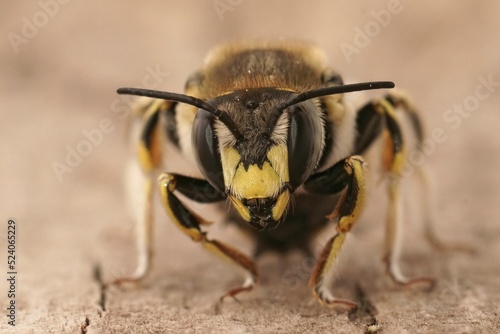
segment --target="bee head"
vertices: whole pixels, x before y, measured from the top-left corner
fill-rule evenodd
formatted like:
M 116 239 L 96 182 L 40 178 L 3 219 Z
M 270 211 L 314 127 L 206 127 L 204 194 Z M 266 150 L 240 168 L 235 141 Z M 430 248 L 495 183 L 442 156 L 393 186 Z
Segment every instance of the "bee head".
M 321 118 L 312 102 L 306 101 L 290 106 L 274 120 L 277 108 L 295 94 L 291 92 L 272 88 L 260 88 L 256 89 L 236 91 L 216 98 L 208 103 L 226 112 L 235 125 L 234 131 L 211 113 L 204 110 L 198 112 L 193 125 L 193 142 L 198 163 L 207 180 L 226 193 L 242 217 L 252 225 L 260 229 L 274 228 L 283 220 L 291 198 L 291 193 L 311 174 L 320 158 L 323 141 L 323 131 Z
M 382 88 L 392 88 L 395 84 L 388 82 L 368 83 L 336 86 L 316 89 L 298 94 L 294 92 L 272 88 L 261 88 L 237 91 L 205 101 L 187 95 L 138 89 L 121 88 L 117 91 L 121 93 L 146 96 L 191 104 L 199 108 L 193 124 L 192 139 L 195 157 L 201 172 L 210 184 L 227 195 L 243 219 L 258 229 L 271 229 L 277 227 L 284 219 L 291 202 L 291 195 L 313 172 L 321 158 L 324 130 L 320 113 L 310 99 L 322 96 L 362 90 Z

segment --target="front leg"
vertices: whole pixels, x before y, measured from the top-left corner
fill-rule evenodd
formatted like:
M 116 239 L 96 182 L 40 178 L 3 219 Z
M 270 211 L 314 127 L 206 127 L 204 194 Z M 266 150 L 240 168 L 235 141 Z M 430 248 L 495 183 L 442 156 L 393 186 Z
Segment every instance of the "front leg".
M 245 271 L 247 275 L 246 279 L 242 285 L 229 291 L 221 297 L 221 300 L 228 296 L 233 297 L 242 292 L 252 290 L 257 278 L 257 272 L 253 261 L 247 256 L 238 250 L 214 239 L 209 239 L 206 234 L 200 228 L 200 224 L 210 224 L 202 218 L 188 210 L 180 201 L 174 193 L 177 190 L 189 198 L 199 202 L 214 202 L 220 200 L 225 199 L 225 195 L 214 189 L 207 181 L 174 174 L 162 174 L 159 179 L 162 201 L 169 217 L 180 229 L 194 241 L 200 243 L 207 249 L 228 262 Z
M 328 194 L 333 194 L 344 191 L 334 212 L 338 215 L 337 234 L 332 237 L 327 243 L 321 253 L 310 278 L 310 285 L 313 290 L 313 294 L 320 303 L 329 306 L 342 305 L 347 306 L 353 309 L 357 306 L 355 302 L 343 299 L 339 299 L 333 296 L 329 288 L 333 279 L 334 265 L 336 261 L 347 234 L 359 217 L 365 202 L 365 194 L 364 161 L 360 156 L 353 156 L 337 163 L 328 169 L 312 176 L 306 181 L 304 185 L 307 190 L 315 193 Z

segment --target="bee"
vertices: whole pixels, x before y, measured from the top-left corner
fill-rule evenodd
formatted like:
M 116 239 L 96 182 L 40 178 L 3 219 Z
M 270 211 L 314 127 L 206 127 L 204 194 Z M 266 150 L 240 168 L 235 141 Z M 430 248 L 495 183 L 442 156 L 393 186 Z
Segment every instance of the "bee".
M 387 182 L 388 200 L 384 257 L 387 272 L 395 283 L 406 286 L 422 282 L 432 286 L 433 279 L 425 277 L 408 278 L 401 273 L 397 262 L 400 249 L 399 231 L 403 218 L 400 190 L 401 176 L 406 157 L 406 137 L 411 136 L 422 143 L 423 130 L 415 108 L 404 95 L 390 91 L 382 97 L 369 101 L 357 111 L 352 108 L 344 100 L 345 93 L 377 89 L 391 89 L 395 85 L 389 81 L 344 84 L 341 75 L 326 66 L 323 54 L 314 46 L 290 43 L 228 44 L 218 48 L 209 54 L 203 67 L 188 78 L 184 94 L 136 88 L 119 88 L 118 93 L 151 98 L 138 112 L 142 128 L 136 154 L 143 172 L 145 204 L 139 226 L 139 264 L 134 276 L 117 279 L 114 283 L 139 282 L 147 276 L 151 269 L 153 228 L 152 199 L 158 186 L 164 209 L 174 224 L 192 240 L 244 270 L 246 277 L 243 283 L 224 294 L 222 298 L 254 289 L 259 274 L 253 260 L 268 251 L 286 252 L 297 248 L 309 254 L 311 238 L 333 221 L 337 230 L 324 246 L 311 274 L 309 283 L 315 298 L 322 304 L 329 306 L 342 305 L 355 309 L 356 302 L 336 297 L 330 290 L 339 253 L 349 232 L 360 216 L 366 200 L 366 166 L 363 157 L 374 142 L 380 139 L 383 147 L 381 160 Z M 231 209 L 226 213 L 226 220 L 236 222 L 255 237 L 256 247 L 252 258 L 230 245 L 209 237 L 202 227 L 209 223 L 180 200 L 179 193 L 195 202 L 210 203 L 229 201 Z M 173 146 L 197 167 L 202 177 L 163 172 L 163 140 Z M 413 129 L 406 134 L 400 124 L 400 117 L 408 118 Z

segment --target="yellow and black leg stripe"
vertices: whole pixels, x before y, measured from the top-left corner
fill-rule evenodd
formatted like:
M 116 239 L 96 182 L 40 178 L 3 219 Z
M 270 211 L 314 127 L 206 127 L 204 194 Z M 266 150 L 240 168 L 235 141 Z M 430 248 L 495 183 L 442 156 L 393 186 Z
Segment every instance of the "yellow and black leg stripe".
M 187 192 L 186 189 L 194 185 L 203 193 L 205 202 L 220 200 L 226 198 L 218 193 L 218 197 L 208 197 L 214 190 L 206 181 L 193 179 L 184 176 L 180 176 L 173 174 L 162 174 L 159 179 L 161 196 L 163 204 L 169 217 L 182 232 L 187 235 L 195 242 L 200 242 L 207 249 L 218 256 L 246 272 L 247 277 L 244 283 L 240 286 L 227 292 L 221 299 L 227 296 L 233 297 L 241 292 L 248 291 L 252 289 L 258 277 L 256 268 L 253 261 L 247 256 L 240 251 L 217 240 L 207 238 L 206 233 L 201 230 L 200 225 L 204 225 L 211 224 L 201 217 L 193 213 L 184 206 L 174 193 L 174 191 L 182 189 L 184 194 L 188 195 L 196 193 L 196 191 Z M 193 196 L 192 199 L 197 200 Z
M 352 156 L 336 164 L 323 172 L 313 175 L 305 182 L 305 187 L 308 191 L 325 194 L 332 194 L 344 191 L 334 211 L 330 217 L 338 214 L 337 234 L 332 237 L 325 246 L 317 262 L 310 278 L 310 285 L 313 290 L 313 293 L 320 303 L 330 306 L 339 305 L 343 305 L 352 308 L 356 308 L 356 303 L 348 300 L 335 298 L 330 292 L 329 287 L 332 281 L 334 265 L 336 262 L 340 251 L 348 233 L 354 224 L 358 219 L 364 206 L 366 196 L 365 191 L 364 162 L 362 158 L 358 156 Z
M 385 139 L 383 155 L 383 163 L 385 170 L 398 176 L 401 172 L 404 164 L 404 158 L 405 150 L 403 136 L 395 111 L 395 105 L 396 97 L 372 101 L 363 106 L 357 113 L 356 119 L 357 133 L 354 149 L 354 154 L 363 154 L 374 142 L 378 138 L 383 135 Z M 419 122 L 415 115 L 415 123 L 419 130 L 422 130 Z
M 144 172 L 147 173 L 159 168 L 161 164 L 162 150 L 160 122 L 159 121 L 161 112 L 168 107 L 168 103 L 160 100 L 154 100 L 147 109 L 143 116 L 143 125 L 137 150 L 139 162 Z

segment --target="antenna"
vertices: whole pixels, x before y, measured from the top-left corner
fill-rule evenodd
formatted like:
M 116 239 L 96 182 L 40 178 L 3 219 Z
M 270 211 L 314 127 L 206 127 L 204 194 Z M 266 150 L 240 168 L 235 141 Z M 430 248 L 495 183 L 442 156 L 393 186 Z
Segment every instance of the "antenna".
M 374 82 L 368 82 L 351 84 L 318 88 L 297 94 L 293 94 L 290 98 L 279 105 L 276 108 L 268 123 L 268 133 L 272 132 L 276 123 L 283 112 L 287 108 L 298 103 L 314 98 L 318 97 L 351 92 L 379 89 L 386 89 L 395 88 L 395 83 L 388 81 L 378 81 Z
M 202 109 L 212 114 L 220 120 L 232 133 L 237 139 L 241 138 L 242 136 L 234 122 L 226 112 L 216 108 L 207 102 L 192 96 L 169 92 L 160 91 L 138 88 L 119 88 L 117 91 L 118 94 L 142 96 L 185 103 Z

